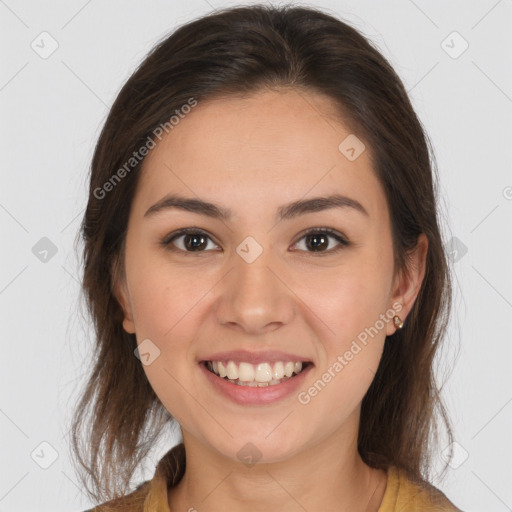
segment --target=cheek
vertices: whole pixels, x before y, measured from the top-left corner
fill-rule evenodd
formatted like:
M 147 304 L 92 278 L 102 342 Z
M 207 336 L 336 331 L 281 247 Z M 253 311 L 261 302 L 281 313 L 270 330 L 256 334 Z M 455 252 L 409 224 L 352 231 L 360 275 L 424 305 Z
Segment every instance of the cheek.
M 373 329 L 374 326 L 379 332 L 385 333 L 384 325 L 380 317 L 388 308 L 386 291 L 379 287 L 377 280 L 365 281 L 354 279 L 346 281 L 340 293 L 336 311 L 332 313 L 335 324 L 335 330 L 343 334 L 343 339 L 352 338 L 357 338 L 364 341 L 364 333 L 370 330 L 374 335 L 378 335 Z
M 390 271 L 385 264 L 379 264 L 361 257 L 352 264 L 340 267 L 325 278 L 322 283 L 308 283 L 304 290 L 309 290 L 307 294 L 321 317 L 334 333 L 333 338 L 340 344 L 339 348 L 343 348 L 343 344 L 376 325 L 378 330 L 385 334 L 384 326 L 379 320 L 389 307 Z
M 211 288 L 208 279 L 194 279 L 188 270 L 163 265 L 161 261 L 148 256 L 139 258 L 130 275 L 130 291 L 132 299 L 133 314 L 137 333 L 146 337 L 152 336 L 161 340 L 169 336 L 180 327 L 186 317 L 196 308 L 201 298 Z
M 310 287 L 309 297 L 323 297 L 317 303 L 315 309 L 324 323 L 329 327 L 330 334 L 323 339 L 325 353 L 319 371 L 323 376 L 320 380 L 327 382 L 330 391 L 324 395 L 334 394 L 330 399 L 343 402 L 349 401 L 354 405 L 361 400 L 372 381 L 379 364 L 386 336 L 386 325 L 391 319 L 386 313 L 389 309 L 390 269 L 390 259 L 382 257 L 380 262 L 373 258 L 360 258 L 352 264 L 340 268 L 331 275 L 329 283 L 322 283 L 323 293 L 318 283 L 316 288 Z M 351 405 L 346 404 L 349 410 Z
M 183 411 L 191 411 L 190 396 L 183 391 L 189 381 L 192 361 L 190 340 L 194 338 L 201 321 L 200 298 L 211 288 L 205 280 L 198 280 L 198 284 L 191 282 L 190 274 L 167 268 L 161 263 L 151 262 L 150 258 L 140 258 L 140 262 L 131 274 L 131 290 L 134 319 L 138 344 L 144 343 L 146 339 L 151 340 L 150 348 L 156 355 L 149 364 L 144 364 L 143 369 L 151 386 L 167 410 L 181 423 L 187 424 L 188 412 L 182 417 Z
M 385 323 L 381 316 L 386 314 L 386 294 L 379 290 L 377 279 L 370 279 L 370 275 L 354 274 L 335 283 L 337 292 L 330 299 L 323 301 L 322 318 L 333 332 L 322 338 L 323 352 L 314 380 L 308 388 L 303 389 L 299 401 L 310 416 L 326 418 L 324 426 L 328 431 L 345 422 L 350 414 L 357 409 L 373 380 L 381 359 L 386 334 Z

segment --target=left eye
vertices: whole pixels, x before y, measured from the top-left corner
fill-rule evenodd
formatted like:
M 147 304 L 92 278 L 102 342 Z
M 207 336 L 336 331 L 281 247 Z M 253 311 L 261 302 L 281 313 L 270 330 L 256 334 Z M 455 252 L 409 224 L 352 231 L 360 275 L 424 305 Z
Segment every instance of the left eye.
M 340 234 L 330 229 L 324 228 L 310 230 L 304 234 L 299 241 L 294 245 L 299 245 L 302 243 L 305 248 L 306 252 L 327 253 L 331 253 L 350 245 L 348 241 Z M 337 244 L 335 242 L 333 248 L 328 240 L 334 240 Z M 308 250 L 310 248 L 313 250 Z

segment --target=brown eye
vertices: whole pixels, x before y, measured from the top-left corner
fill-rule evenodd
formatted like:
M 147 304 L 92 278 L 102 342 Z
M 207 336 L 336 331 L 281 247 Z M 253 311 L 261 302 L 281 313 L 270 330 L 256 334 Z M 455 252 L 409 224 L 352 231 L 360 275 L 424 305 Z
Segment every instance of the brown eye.
M 206 237 L 201 234 L 187 234 L 183 235 L 184 239 L 184 245 L 187 250 L 203 250 L 207 246 Z
M 184 229 L 162 240 L 162 245 L 172 250 L 176 250 L 186 252 L 205 252 L 211 249 L 215 249 L 216 245 L 207 234 L 201 231 L 192 229 Z
M 306 245 L 307 249 L 312 248 L 313 251 L 317 251 L 327 249 L 329 245 L 329 236 L 324 234 L 312 234 L 305 237 L 306 241 Z
M 316 228 L 311 230 L 310 230 L 302 236 L 301 240 L 295 244 L 297 246 L 302 244 L 300 250 L 303 250 L 307 252 L 320 253 L 333 253 L 342 248 L 350 245 L 350 243 L 340 234 L 332 230 L 323 228 L 320 229 Z

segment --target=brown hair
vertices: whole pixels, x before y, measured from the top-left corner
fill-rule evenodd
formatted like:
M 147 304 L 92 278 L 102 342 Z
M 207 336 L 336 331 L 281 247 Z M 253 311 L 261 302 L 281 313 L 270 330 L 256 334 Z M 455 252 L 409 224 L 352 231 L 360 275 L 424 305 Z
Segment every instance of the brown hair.
M 220 10 L 182 26 L 154 47 L 119 92 L 105 123 L 95 149 L 91 168 L 89 198 L 81 229 L 84 263 L 83 285 L 87 306 L 95 325 L 96 338 L 94 367 L 73 418 L 72 432 L 73 454 L 85 472 L 81 479 L 90 496 L 101 502 L 124 494 L 137 467 L 172 418 L 153 391 L 135 354 L 136 337 L 123 331 L 123 312 L 112 288 L 123 269 L 125 237 L 129 212 L 143 161 L 131 162 L 132 168 L 125 167 L 135 152 L 149 141 L 158 126 L 165 125 L 176 110 L 190 102 L 251 93 L 267 88 L 287 87 L 324 94 L 331 98 L 341 120 L 371 148 L 373 167 L 383 187 L 390 212 L 396 271 L 407 269 L 409 251 L 415 247 L 419 233 L 425 233 L 429 242 L 424 281 L 403 329 L 386 339 L 380 366 L 362 404 L 358 449 L 364 461 L 378 469 L 395 465 L 417 479 L 427 479 L 441 418 L 451 442 L 451 429 L 434 376 L 433 361 L 446 330 L 451 300 L 450 276 L 438 222 L 437 184 L 432 181 L 435 170 L 432 148 L 399 77 L 380 52 L 355 29 L 318 9 L 258 5 Z M 88 409 L 91 415 L 89 423 L 85 421 Z M 85 478 L 92 478 L 92 490 Z

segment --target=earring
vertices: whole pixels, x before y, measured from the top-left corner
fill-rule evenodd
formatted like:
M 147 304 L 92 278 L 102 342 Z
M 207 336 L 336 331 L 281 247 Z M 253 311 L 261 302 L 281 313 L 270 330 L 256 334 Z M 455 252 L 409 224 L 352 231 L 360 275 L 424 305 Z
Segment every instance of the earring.
M 393 319 L 394 323 L 394 324 L 398 329 L 402 329 L 402 328 L 404 324 L 403 322 L 397 314 Z

